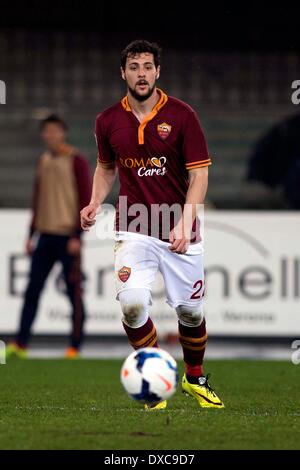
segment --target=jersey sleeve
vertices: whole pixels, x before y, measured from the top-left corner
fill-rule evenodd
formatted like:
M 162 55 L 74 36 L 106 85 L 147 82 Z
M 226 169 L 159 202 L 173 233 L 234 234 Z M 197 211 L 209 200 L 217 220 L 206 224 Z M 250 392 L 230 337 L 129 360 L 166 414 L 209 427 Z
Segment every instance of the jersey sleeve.
M 106 168 L 111 168 L 115 166 L 115 155 L 109 143 L 107 134 L 104 129 L 102 116 L 101 114 L 97 116 L 95 126 L 95 137 L 98 151 L 97 164 L 98 164 Z
M 183 154 L 184 156 L 186 169 L 189 170 L 203 167 L 211 165 L 211 159 L 209 155 L 207 146 L 204 134 L 198 118 L 194 110 L 190 110 L 189 114 L 185 123 L 183 139 Z

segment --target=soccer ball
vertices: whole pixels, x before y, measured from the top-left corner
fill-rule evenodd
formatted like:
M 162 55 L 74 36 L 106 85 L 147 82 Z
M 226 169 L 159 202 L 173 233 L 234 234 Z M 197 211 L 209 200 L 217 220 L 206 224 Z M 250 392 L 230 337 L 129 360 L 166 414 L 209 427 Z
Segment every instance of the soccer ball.
M 178 382 L 178 376 L 177 363 L 169 353 L 159 348 L 148 347 L 135 351 L 128 356 L 121 369 L 121 381 L 125 389 L 129 396 L 138 401 L 149 404 L 154 404 L 171 397 L 176 390 Z

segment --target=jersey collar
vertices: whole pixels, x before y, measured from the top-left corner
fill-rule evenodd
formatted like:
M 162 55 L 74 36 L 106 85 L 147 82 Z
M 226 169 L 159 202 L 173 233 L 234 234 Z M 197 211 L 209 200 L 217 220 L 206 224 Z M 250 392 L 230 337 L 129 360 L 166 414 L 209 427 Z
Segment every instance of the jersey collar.
M 157 103 L 149 114 L 140 124 L 138 130 L 138 141 L 139 145 L 143 145 L 144 143 L 144 131 L 146 126 L 157 114 L 162 107 L 167 103 L 168 99 L 168 97 L 161 89 L 157 88 L 157 90 L 160 95 L 159 101 Z M 122 106 L 124 110 L 128 112 L 132 112 L 132 110 L 129 104 L 128 98 L 127 94 L 121 101 Z

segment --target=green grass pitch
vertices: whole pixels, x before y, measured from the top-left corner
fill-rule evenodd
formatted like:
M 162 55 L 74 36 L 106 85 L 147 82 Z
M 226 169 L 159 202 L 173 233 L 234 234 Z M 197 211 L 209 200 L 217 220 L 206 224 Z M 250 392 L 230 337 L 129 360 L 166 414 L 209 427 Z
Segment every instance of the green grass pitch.
M 125 394 L 119 381 L 120 360 L 80 360 L 76 361 L 54 360 L 12 360 L 0 367 L 0 449 L 179 449 L 300 449 L 299 367 L 286 362 L 250 361 L 246 360 L 206 361 L 206 370 L 212 373 L 211 382 L 225 402 L 226 408 L 222 410 L 205 410 L 198 408 L 195 400 L 182 394 L 179 387 L 177 393 L 169 402 L 168 411 L 146 412 Z

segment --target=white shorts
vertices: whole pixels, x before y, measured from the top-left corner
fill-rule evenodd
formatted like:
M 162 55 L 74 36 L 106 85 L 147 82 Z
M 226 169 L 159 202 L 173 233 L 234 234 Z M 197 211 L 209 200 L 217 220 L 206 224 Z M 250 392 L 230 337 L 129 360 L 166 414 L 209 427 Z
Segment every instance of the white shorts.
M 120 293 L 128 289 L 137 288 L 147 289 L 151 291 L 157 272 L 160 271 L 164 280 L 167 298 L 167 303 L 173 308 L 182 305 L 194 306 L 202 303 L 205 289 L 204 284 L 203 249 L 202 243 L 198 243 L 194 245 L 190 245 L 186 254 L 179 254 L 169 251 L 170 243 L 164 242 L 156 238 L 144 235 L 126 232 L 117 232 L 115 244 L 115 267 L 117 300 Z

